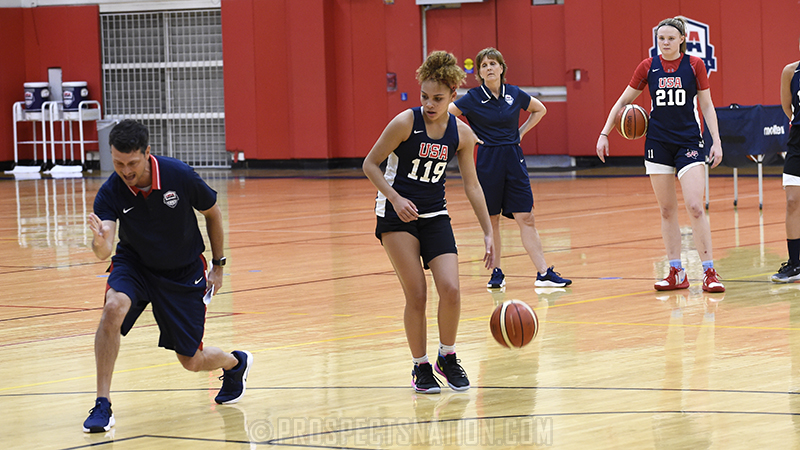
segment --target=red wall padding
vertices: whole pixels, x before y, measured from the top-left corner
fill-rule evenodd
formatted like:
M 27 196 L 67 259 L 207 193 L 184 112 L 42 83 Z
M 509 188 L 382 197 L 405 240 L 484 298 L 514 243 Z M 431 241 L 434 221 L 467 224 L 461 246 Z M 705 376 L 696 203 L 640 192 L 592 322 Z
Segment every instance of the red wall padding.
M 12 107 L 13 103 L 24 100 L 24 90 L 23 85 L 26 81 L 26 74 L 25 53 L 24 49 L 25 31 L 23 21 L 23 11 L 19 8 L 0 8 L 0 41 L 6 45 L 0 45 L 0 61 L 2 61 L 0 80 L 0 160 L 13 161 L 13 146 Z M 22 132 L 23 126 L 18 128 Z
M 462 62 L 487 46 L 498 47 L 509 64 L 508 82 L 523 86 L 566 86 L 568 102 L 547 102 L 548 114 L 521 144 L 526 154 L 561 154 L 593 156 L 596 138 L 611 106 L 622 92 L 637 65 L 653 46 L 652 29 L 661 19 L 681 14 L 709 25 L 719 69 L 710 76 L 714 104 L 778 104 L 781 67 L 800 58 L 796 25 L 800 6 L 795 0 L 680 0 L 667 4 L 634 0 L 569 0 L 562 5 L 532 6 L 530 0 L 487 0 L 454 8 L 427 10 L 428 50 L 449 50 Z M 226 145 L 229 151 L 244 152 L 247 159 L 315 159 L 364 157 L 390 119 L 402 110 L 419 105 L 418 85 L 413 73 L 422 61 L 421 8 L 409 0 L 396 0 L 392 5 L 376 0 L 224 0 L 222 6 L 226 123 Z M 88 80 L 92 99 L 102 99 L 98 6 L 94 6 L 0 8 L 0 33 L 2 66 L 0 81 L 0 161 L 12 160 L 11 103 L 23 99 L 23 82 L 46 80 L 48 67 L 62 67 L 65 81 Z M 641 156 L 643 141 L 626 141 L 615 134 L 611 138 L 611 156 Z M 386 73 L 397 75 L 397 91 L 387 92 Z M 650 109 L 649 96 L 645 92 L 636 102 Z M 581 81 L 572 80 L 574 69 L 581 69 Z M 465 88 L 479 84 L 471 74 Z
M 226 0 L 222 5 L 221 11 L 222 27 L 224 31 L 223 46 L 223 58 L 236 66 L 233 68 L 225 67 L 224 78 L 225 106 L 226 118 L 225 125 L 227 150 L 235 152 L 245 152 L 250 158 L 265 158 L 269 155 L 258 153 L 257 96 L 255 45 L 254 9 L 253 0 Z M 280 139 L 279 135 L 275 137 L 276 141 Z M 266 4 L 272 2 L 260 2 Z
M 97 5 L 80 6 L 25 8 L 0 8 L 0 41 L 6 45 L 0 45 L 0 57 L 2 72 L 0 79 L 0 161 L 13 161 L 13 136 L 12 103 L 24 100 L 24 82 L 48 81 L 48 68 L 59 66 L 62 70 L 62 81 L 86 81 L 90 94 L 90 99 L 102 102 L 102 83 L 99 20 L 99 9 Z M 31 123 L 18 125 L 19 140 L 31 139 Z M 31 145 L 21 145 L 19 158 L 24 160 L 32 157 Z M 95 126 L 88 126 L 85 130 L 87 140 L 96 140 Z M 56 149 L 56 157 L 61 159 L 61 146 Z M 96 144 L 91 144 L 88 149 L 97 149 Z M 61 139 L 59 125 L 56 138 Z M 78 132 L 75 127 L 75 140 Z
M 410 2 L 397 2 L 390 8 L 385 8 L 384 26 L 385 26 L 387 57 L 386 69 L 387 73 L 394 73 L 397 78 L 397 91 L 388 92 L 387 117 L 393 117 L 403 110 L 419 104 L 419 86 L 415 77 L 415 72 L 422 62 L 422 44 L 420 16 L 420 10 L 414 3 Z M 367 152 L 377 138 L 378 134 L 367 136 Z M 362 149 L 353 148 L 351 156 L 358 157 L 366 155 Z M 375 123 L 376 133 L 380 132 L 386 123 Z M 406 100 L 402 100 L 402 93 L 406 93 Z

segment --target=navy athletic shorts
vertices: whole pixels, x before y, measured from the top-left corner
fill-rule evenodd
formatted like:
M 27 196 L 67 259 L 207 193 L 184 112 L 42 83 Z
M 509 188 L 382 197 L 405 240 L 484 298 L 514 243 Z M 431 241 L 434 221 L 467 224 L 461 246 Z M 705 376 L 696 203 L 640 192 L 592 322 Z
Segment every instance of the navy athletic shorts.
M 206 310 L 203 298 L 206 287 L 205 261 L 200 255 L 194 264 L 179 269 L 164 271 L 153 271 L 145 267 L 129 256 L 116 254 L 112 259 L 108 283 L 109 287 L 130 297 L 132 304 L 121 326 L 121 334 L 126 336 L 148 304 L 152 304 L 153 312 L 160 331 L 159 346 L 189 357 L 194 356 L 197 350 L 202 348 Z
M 391 218 L 377 217 L 377 222 L 375 234 L 377 238 L 381 239 L 383 233 L 401 231 L 408 232 L 420 242 L 420 252 L 425 270 L 429 268 L 429 263 L 439 255 L 451 253 L 457 254 L 457 249 L 449 215 L 440 215 L 429 218 L 422 218 L 409 222 L 404 222 L 398 218 Z
M 491 216 L 501 214 L 506 217 L 513 218 L 513 213 L 528 213 L 532 211 L 534 201 L 527 167 L 524 156 L 519 145 L 485 146 L 480 145 L 478 149 L 476 167 L 478 178 L 483 190 L 488 211 Z
M 648 174 L 655 173 L 674 173 L 672 168 L 676 169 L 680 177 L 682 169 L 694 164 L 705 163 L 706 157 L 708 153 L 707 149 L 696 147 L 688 147 L 684 145 L 667 143 L 651 139 L 648 137 L 645 142 L 645 161 L 651 165 L 648 169 Z M 666 172 L 659 169 L 659 166 L 664 169 L 671 169 Z

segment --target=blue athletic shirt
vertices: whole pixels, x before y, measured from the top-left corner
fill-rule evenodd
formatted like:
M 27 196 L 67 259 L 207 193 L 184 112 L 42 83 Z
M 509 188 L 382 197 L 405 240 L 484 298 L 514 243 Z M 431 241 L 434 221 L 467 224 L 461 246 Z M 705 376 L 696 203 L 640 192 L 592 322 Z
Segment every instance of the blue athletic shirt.
M 203 238 L 199 229 L 194 209 L 201 211 L 207 210 L 215 205 L 217 193 L 207 185 L 190 166 L 174 158 L 151 155 L 152 186 L 148 194 L 136 188 L 128 187 L 115 171 L 99 190 L 94 202 L 94 211 L 101 220 L 119 221 L 119 241 L 115 253 L 134 257 L 146 267 L 155 270 L 179 269 L 195 262 L 205 249 Z
M 648 126 L 647 137 L 662 142 L 697 148 L 702 148 L 702 140 L 699 116 L 697 106 L 697 98 L 698 84 L 696 70 L 705 70 L 704 66 L 700 69 L 693 65 L 689 55 L 683 54 L 679 64 L 675 70 L 665 67 L 660 56 L 652 58 L 647 77 L 647 82 L 651 96 L 652 107 Z
M 449 115 L 447 127 L 442 139 L 432 139 L 427 135 L 427 131 L 420 107 L 411 108 L 414 116 L 414 122 L 411 134 L 388 157 L 384 178 L 400 195 L 414 203 L 421 218 L 426 218 L 442 215 L 447 215 L 445 195 L 445 170 L 448 163 L 455 157 L 459 144 L 458 128 L 455 116 Z M 378 191 L 375 210 L 378 217 L 396 218 L 397 214 L 390 203 L 382 193 Z
M 792 100 L 793 116 L 791 122 L 791 126 L 799 125 L 800 123 L 800 65 L 798 65 L 794 72 L 790 85 L 790 91 L 792 95 Z
M 519 128 L 519 118 L 521 110 L 527 110 L 530 104 L 531 97 L 515 85 L 503 84 L 500 98 L 495 98 L 485 84 L 471 89 L 461 98 L 454 103 L 468 120 L 471 127 L 479 138 L 484 142 L 483 146 L 515 145 L 520 143 Z

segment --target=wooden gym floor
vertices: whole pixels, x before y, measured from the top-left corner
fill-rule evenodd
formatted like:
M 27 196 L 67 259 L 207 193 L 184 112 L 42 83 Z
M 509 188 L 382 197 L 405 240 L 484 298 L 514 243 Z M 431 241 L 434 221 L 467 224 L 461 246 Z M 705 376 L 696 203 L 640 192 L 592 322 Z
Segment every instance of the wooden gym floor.
M 800 448 L 800 284 L 776 285 L 767 280 L 786 258 L 784 223 L 785 201 L 777 167 L 766 170 L 763 213 L 759 211 L 756 177 L 739 177 L 738 209 L 733 206 L 733 179 L 728 168 L 713 170 L 710 211 L 716 265 L 728 292 L 708 296 L 700 290 L 701 269 L 688 226 L 684 228 L 684 261 L 693 285 L 688 289 L 670 293 L 654 292 L 652 283 L 667 273 L 658 209 L 643 168 L 532 174 L 536 219 L 549 263 L 575 283 L 567 289 L 535 289 L 535 272 L 520 243 L 515 224 L 503 220 L 505 292 L 487 292 L 488 273 L 481 266 L 482 238 L 458 177 L 451 173 L 447 183 L 450 212 L 459 246 L 462 310 L 457 351 L 474 387 L 461 395 L 443 387 L 441 395 L 416 395 L 410 386 L 411 361 L 402 326 L 403 294 L 386 256 L 374 235 L 373 188 L 359 171 L 210 171 L 201 173 L 218 192 L 226 221 L 226 284 L 208 308 L 205 342 L 227 350 L 248 349 L 255 357 L 246 395 L 236 406 L 215 405 L 220 373 L 190 373 L 181 368 L 172 352 L 157 348 L 158 330 L 149 312 L 123 341 L 111 387 L 117 425 L 107 434 L 84 434 L 80 429 L 95 398 L 94 334 L 101 312 L 107 262 L 98 262 L 88 247 L 92 236 L 84 222 L 105 175 L 95 173 L 79 179 L 0 180 L 0 384 L 0 438 L 4 448 L 226 449 L 267 448 L 556 448 L 561 449 L 674 448 Z M 521 299 L 536 309 L 541 325 L 539 336 L 521 351 L 502 348 L 492 340 L 487 321 L 494 307 L 506 299 Z M 428 354 L 436 355 L 436 297 L 430 284 Z M 689 224 L 683 208 L 680 223 Z

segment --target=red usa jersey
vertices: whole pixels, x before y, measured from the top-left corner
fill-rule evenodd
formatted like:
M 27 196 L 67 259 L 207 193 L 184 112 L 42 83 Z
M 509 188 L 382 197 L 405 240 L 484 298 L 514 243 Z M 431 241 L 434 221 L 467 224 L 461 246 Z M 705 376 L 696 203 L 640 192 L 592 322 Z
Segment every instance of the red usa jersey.
M 651 95 L 651 109 L 647 137 L 663 142 L 702 148 L 700 117 L 697 108 L 697 91 L 709 88 L 707 73 L 704 64 L 699 58 L 683 54 L 681 58 L 673 61 L 664 61 L 661 56 L 644 60 L 637 68 L 629 85 L 635 89 L 642 90 L 647 84 Z

